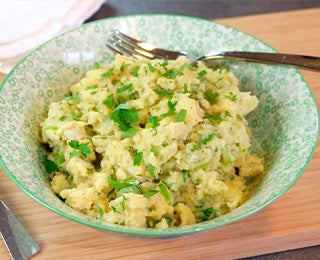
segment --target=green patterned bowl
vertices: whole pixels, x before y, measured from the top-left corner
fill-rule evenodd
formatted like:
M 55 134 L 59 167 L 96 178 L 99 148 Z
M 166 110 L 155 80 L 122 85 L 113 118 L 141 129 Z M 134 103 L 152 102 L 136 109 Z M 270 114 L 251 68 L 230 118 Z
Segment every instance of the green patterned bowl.
M 91 69 L 94 62 L 105 63 L 113 60 L 113 54 L 106 48 L 106 41 L 111 29 L 116 29 L 164 48 L 182 50 L 198 55 L 211 51 L 226 50 L 260 51 L 275 52 L 272 48 L 255 38 L 237 30 L 206 20 L 188 17 L 167 15 L 136 15 L 138 16 L 117 17 L 83 25 L 53 39 L 34 50 L 18 63 L 5 79 L 0 87 L 0 162 L 3 168 L 20 189 L 42 205 L 56 213 L 71 220 L 102 230 L 153 237 L 167 237 L 178 236 L 211 229 L 234 222 L 258 211 L 268 205 L 285 192 L 298 180 L 311 159 L 317 143 L 318 135 L 318 117 L 316 103 L 310 88 L 296 69 L 284 67 L 240 62 L 226 62 L 219 65 L 227 67 L 239 77 L 242 90 L 249 90 L 259 98 L 260 103 L 257 109 L 248 117 L 253 133 L 253 148 L 258 155 L 265 156 L 267 173 L 261 184 L 251 198 L 236 210 L 210 221 L 183 227 L 164 230 L 146 229 L 137 229 L 101 223 L 70 208 L 55 196 L 49 187 L 44 168 L 40 161 L 46 152 L 35 138 L 41 116 L 51 102 L 61 99 L 69 85 L 80 79 L 86 70 Z

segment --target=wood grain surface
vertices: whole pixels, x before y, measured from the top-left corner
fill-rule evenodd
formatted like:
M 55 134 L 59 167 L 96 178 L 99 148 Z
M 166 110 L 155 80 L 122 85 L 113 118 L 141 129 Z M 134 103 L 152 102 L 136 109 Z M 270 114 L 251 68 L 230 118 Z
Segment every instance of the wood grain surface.
M 41 245 L 41 252 L 32 259 L 116 259 L 233 259 L 310 246 L 320 244 L 320 191 L 319 187 L 320 179 L 320 146 L 319 144 L 309 165 L 303 175 L 287 193 L 263 210 L 238 222 L 210 231 L 186 237 L 170 240 L 154 240 L 132 237 L 99 231 L 65 219 L 41 206 L 17 188 L 4 172 L 0 168 L 0 198 L 5 201 L 8 206 Z M 320 30 L 320 8 L 298 11 L 284 12 L 219 20 L 218 22 L 232 26 L 257 37 L 282 52 L 320 56 L 320 46 L 319 42 Z M 318 106 L 320 103 L 320 73 L 305 71 L 301 72 L 314 93 Z M 0 259 L 9 260 L 10 257 L 2 241 L 0 241 Z M 1 81 L 5 75 L 0 75 Z

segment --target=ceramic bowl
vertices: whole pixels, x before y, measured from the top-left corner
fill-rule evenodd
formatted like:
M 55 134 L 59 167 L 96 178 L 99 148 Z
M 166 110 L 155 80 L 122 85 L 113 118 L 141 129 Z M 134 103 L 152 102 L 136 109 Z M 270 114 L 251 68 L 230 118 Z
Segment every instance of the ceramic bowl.
M 298 70 L 294 68 L 241 62 L 225 62 L 219 65 L 228 67 L 240 80 L 240 88 L 257 96 L 260 101 L 258 108 L 247 117 L 253 134 L 253 151 L 266 159 L 266 175 L 251 198 L 235 210 L 212 220 L 188 226 L 163 230 L 130 228 L 119 225 L 106 224 L 82 214 L 63 203 L 51 190 L 41 160 L 46 152 L 35 138 L 40 119 L 49 104 L 62 98 L 68 87 L 82 77 L 86 71 L 92 68 L 94 62 L 105 63 L 112 61 L 114 55 L 106 46 L 106 41 L 112 29 L 117 29 L 132 36 L 168 49 L 182 50 L 198 55 L 211 51 L 228 50 L 276 52 L 274 49 L 257 39 L 238 30 L 207 20 L 189 17 L 169 15 L 136 15 L 102 20 L 81 26 L 56 37 L 35 49 L 19 62 L 7 76 L 0 86 L 0 160 L 2 167 L 16 185 L 36 201 L 54 212 L 71 220 L 102 230 L 151 237 L 166 237 L 179 236 L 212 229 L 241 219 L 264 208 L 288 190 L 301 176 L 312 157 L 317 143 L 319 122 L 316 103 L 313 94 Z

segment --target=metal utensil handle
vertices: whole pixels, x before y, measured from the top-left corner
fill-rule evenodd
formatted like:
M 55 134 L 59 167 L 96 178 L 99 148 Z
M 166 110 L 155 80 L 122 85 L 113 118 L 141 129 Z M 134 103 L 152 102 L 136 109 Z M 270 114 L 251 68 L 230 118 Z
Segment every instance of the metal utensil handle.
M 254 62 L 285 65 L 296 66 L 302 68 L 318 71 L 320 71 L 320 57 L 301 55 L 288 54 L 276 53 L 251 52 L 226 51 L 222 52 L 216 53 L 210 53 L 205 56 L 201 59 L 207 61 L 211 59 L 220 59 L 218 58 L 241 60 Z
M 15 260 L 22 260 L 29 259 L 33 255 L 39 252 L 40 248 L 39 244 L 35 240 L 25 229 L 15 216 L 11 212 L 0 199 L 0 232 L 11 256 Z

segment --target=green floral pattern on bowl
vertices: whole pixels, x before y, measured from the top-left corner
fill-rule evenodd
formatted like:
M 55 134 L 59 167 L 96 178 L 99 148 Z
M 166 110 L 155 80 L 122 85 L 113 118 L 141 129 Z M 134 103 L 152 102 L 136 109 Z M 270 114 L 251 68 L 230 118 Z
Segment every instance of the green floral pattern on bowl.
M 40 120 L 49 104 L 62 98 L 69 85 L 80 79 L 88 69 L 92 68 L 94 62 L 105 63 L 111 61 L 114 56 L 106 47 L 106 41 L 112 29 L 116 29 L 140 39 L 168 49 L 184 50 L 196 55 L 217 50 L 237 50 L 275 52 L 272 48 L 255 38 L 237 30 L 208 20 L 189 17 L 169 15 L 138 15 L 101 20 L 76 28 L 57 37 L 37 48 L 17 64 L 0 86 L 0 161 L 3 168 L 14 182 L 27 194 L 44 206 L 64 217 L 99 229 L 129 234 L 163 237 L 177 236 L 210 229 L 234 222 L 262 209 L 288 190 L 301 175 L 311 159 L 317 143 L 319 122 L 316 103 L 311 91 L 298 71 L 292 68 L 241 62 L 220 62 L 218 66 L 223 66 L 233 71 L 240 80 L 241 89 L 249 91 L 258 96 L 260 102 L 258 108 L 248 116 L 253 133 L 253 150 L 266 158 L 267 175 L 250 200 L 232 212 L 212 220 L 189 226 L 164 230 L 146 229 L 136 229 L 103 223 L 82 214 L 65 205 L 50 189 L 41 160 L 46 151 L 36 140 L 36 133 Z

